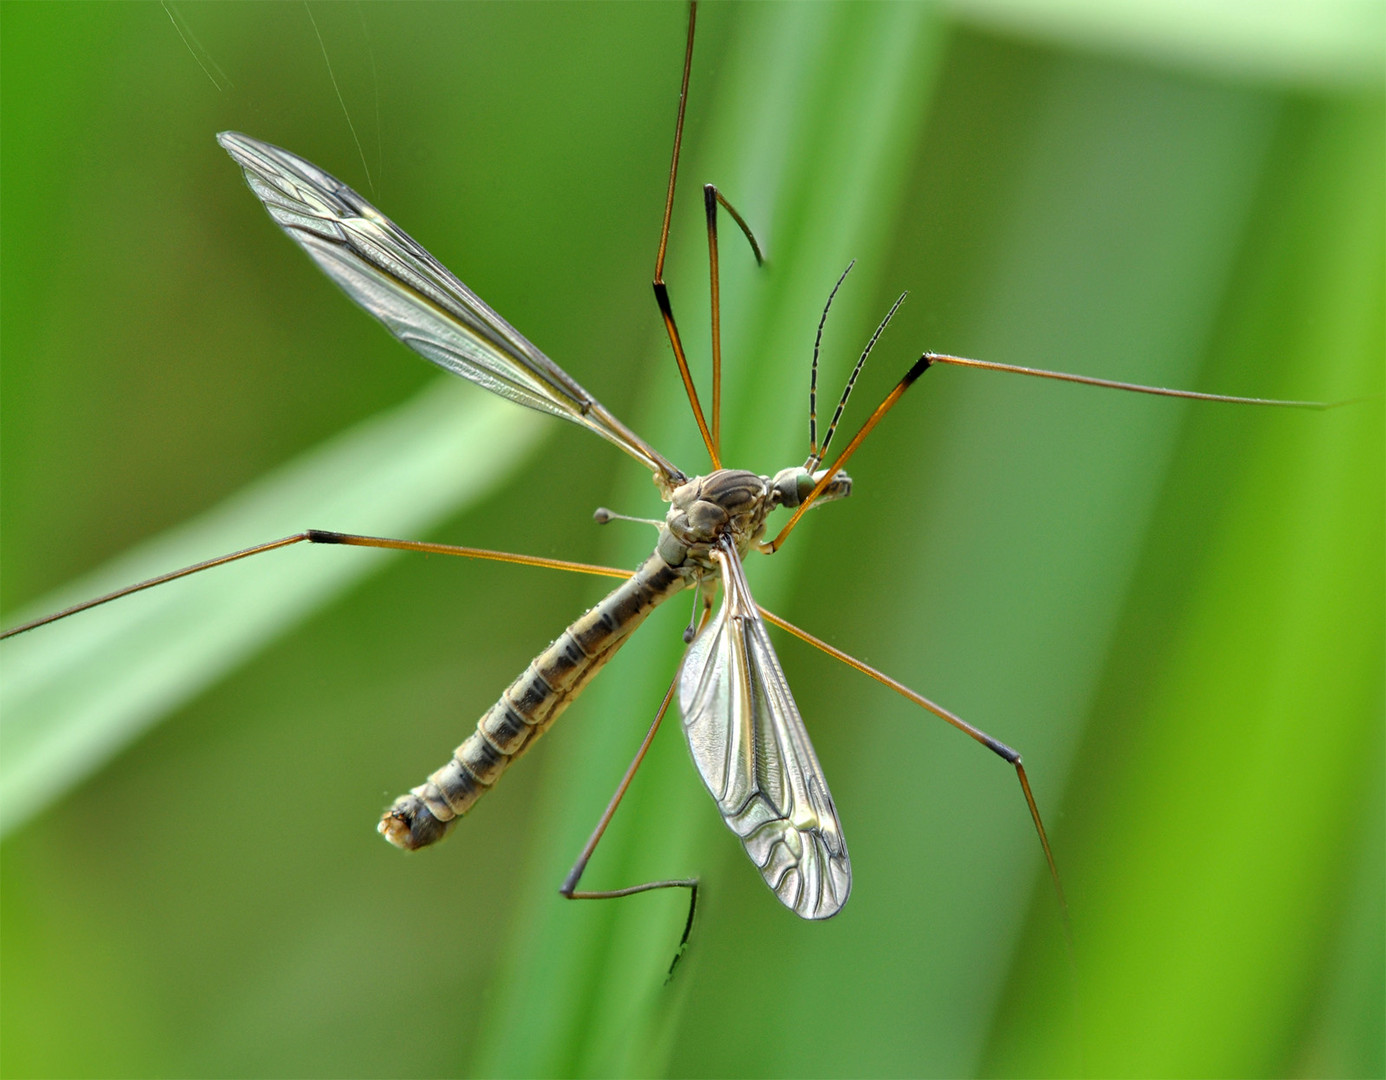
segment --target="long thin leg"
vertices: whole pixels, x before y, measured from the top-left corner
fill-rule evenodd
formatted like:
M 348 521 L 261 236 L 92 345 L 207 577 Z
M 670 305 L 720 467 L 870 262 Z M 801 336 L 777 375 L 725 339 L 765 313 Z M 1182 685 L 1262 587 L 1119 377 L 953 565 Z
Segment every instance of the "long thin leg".
M 915 363 L 871 415 L 803 501 L 776 537 L 760 545 L 761 550 L 770 553 L 779 548 L 805 512 L 814 502 L 875 426 L 919 377 L 935 363 L 1024 375 L 1089 386 L 1160 396 L 1230 404 L 1318 410 L 1325 410 L 1356 403 L 1356 399 L 1332 402 L 1251 398 L 1157 387 L 986 361 L 982 361 L 945 354 L 925 353 Z
M 763 265 L 763 257 L 757 241 L 744 219 L 713 184 L 704 184 L 704 199 L 709 251 L 712 370 L 712 423 L 711 430 L 713 445 L 720 455 L 721 382 L 720 293 L 720 282 L 717 225 L 717 214 L 719 205 L 732 217 L 748 240 L 758 265 Z
M 633 576 L 631 571 L 576 562 L 454 545 L 360 535 L 312 529 L 216 557 L 154 577 L 0 632 L 0 639 L 8 638 L 141 591 L 207 570 L 298 543 L 333 544 L 410 551 L 504 562 L 621 578 Z
M 687 888 L 690 894 L 688 915 L 677 949 L 668 971 L 671 976 L 688 943 L 694 922 L 699 878 L 670 879 L 646 883 L 614 890 L 590 891 L 577 891 L 577 885 L 645 756 L 671 703 L 678 679 L 676 674 L 647 733 L 601 817 L 559 890 L 560 894 L 568 899 L 613 899 L 665 888 Z
M 988 361 L 983 361 L 944 354 L 926 354 L 925 359 L 935 363 L 1037 377 L 1102 388 L 1184 399 L 1235 404 L 1316 410 L 1325 410 L 1356 403 L 1360 398 L 1331 402 L 1253 398 L 1157 387 Z
M 696 0 L 690 3 L 687 41 L 666 201 L 652 287 L 693 413 L 714 468 L 721 468 L 716 441 L 708 426 L 688 365 L 686 356 L 676 324 L 663 274 L 668 242 L 681 146 L 693 51 L 696 17 Z
M 711 270 L 713 379 L 712 402 L 712 423 L 709 427 L 695 387 L 673 313 L 664 274 L 682 140 L 694 44 L 697 3 L 693 0 L 690 4 L 687 41 L 665 206 L 652 287 L 693 413 L 714 468 L 720 468 L 720 417 L 721 383 L 720 314 L 716 222 L 716 207 L 720 204 L 732 217 L 748 239 L 758 264 L 764 263 L 761 250 L 745 220 L 713 185 L 705 185 L 705 193 Z
M 1065 938 L 1072 953 L 1072 940 L 1067 903 L 1049 840 L 1019 752 L 896 680 L 789 622 L 760 607 L 761 617 L 860 672 L 874 679 L 963 732 L 1014 766 L 1028 808 L 1038 835 L 1050 875 L 1059 903 Z
M 709 254 L 712 377 L 712 422 L 711 431 L 715 455 L 720 453 L 721 387 L 720 288 L 717 225 L 717 189 L 710 183 L 704 186 L 704 196 Z

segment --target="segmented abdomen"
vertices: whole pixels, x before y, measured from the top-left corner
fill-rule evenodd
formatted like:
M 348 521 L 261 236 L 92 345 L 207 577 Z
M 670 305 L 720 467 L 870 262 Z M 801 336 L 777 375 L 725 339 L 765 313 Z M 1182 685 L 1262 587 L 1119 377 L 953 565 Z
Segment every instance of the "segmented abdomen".
M 379 823 L 379 831 L 394 845 L 411 851 L 442 839 L 461 815 L 491 787 L 508 766 L 535 742 L 656 606 L 691 583 L 687 570 L 672 568 L 655 553 L 631 577 L 573 623 L 527 667 L 478 722 L 476 731 L 457 747 L 450 761 L 409 793 L 396 799 Z

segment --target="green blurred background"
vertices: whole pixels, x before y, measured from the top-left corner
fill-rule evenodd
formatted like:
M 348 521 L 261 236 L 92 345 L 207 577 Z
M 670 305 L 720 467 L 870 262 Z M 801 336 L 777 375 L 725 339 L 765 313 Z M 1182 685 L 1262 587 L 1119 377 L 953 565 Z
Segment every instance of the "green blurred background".
M 546 571 L 330 549 L 266 555 L 150 630 L 141 598 L 119 605 L 96 660 L 68 650 L 59 627 L 3 646 L 0 1069 L 6 1075 L 1383 1075 L 1383 241 L 1382 5 L 992 3 L 707 7 L 702 13 L 669 281 L 687 343 L 706 379 L 706 268 L 696 184 L 719 183 L 768 247 L 764 272 L 724 233 L 727 461 L 767 472 L 804 457 L 807 364 L 822 300 L 849 258 L 858 258 L 824 338 L 830 394 L 899 289 L 913 290 L 864 375 L 851 426 L 923 349 L 1234 394 L 1370 401 L 1326 414 L 1202 406 L 945 369 L 923 379 L 852 463 L 857 494 L 806 521 L 782 554 L 749 564 L 758 599 L 1023 750 L 1070 898 L 1075 965 L 1011 769 L 894 695 L 794 641 L 775 637 L 842 815 L 856 870 L 853 900 L 834 921 L 806 925 L 779 908 L 718 820 L 670 726 L 588 872 L 593 888 L 697 872 L 706 886 L 694 938 L 671 986 L 661 983 L 684 917 L 678 895 L 570 905 L 555 893 L 675 670 L 686 606 L 659 613 L 539 747 L 440 849 L 405 858 L 372 832 L 380 807 L 437 766 L 511 677 L 607 585 Z M 641 527 L 591 525 L 593 506 L 659 512 L 640 469 L 585 431 L 501 409 L 390 343 L 273 228 L 211 136 L 232 127 L 293 149 L 357 186 L 621 416 L 689 471 L 705 466 L 649 295 L 684 29 L 681 5 L 54 5 L 0 4 L 3 220 L 3 598 L 8 622 L 57 603 L 49 590 L 232 500 L 184 549 L 135 555 L 161 569 L 308 526 L 411 535 L 630 566 L 650 544 Z M 328 564 L 370 579 L 295 591 Z M 8 696 L 30 680 L 59 695 L 31 707 Z M 492 423 L 459 449 L 443 441 L 477 417 Z M 304 486 L 295 468 L 315 453 L 328 479 Z

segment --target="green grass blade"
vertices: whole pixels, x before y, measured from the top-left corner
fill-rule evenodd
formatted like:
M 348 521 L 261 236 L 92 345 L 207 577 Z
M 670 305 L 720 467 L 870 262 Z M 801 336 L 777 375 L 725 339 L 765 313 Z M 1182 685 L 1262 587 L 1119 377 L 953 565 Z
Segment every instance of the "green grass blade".
M 1279 394 L 1310 381 L 1328 399 L 1367 395 L 1368 400 L 1311 419 L 1198 416 L 1186 432 L 1091 723 L 1071 803 L 1077 821 L 1066 842 L 1077 904 L 1084 1050 L 1089 1069 L 1110 1075 L 1371 1074 L 1380 1058 L 1380 987 L 1357 979 L 1360 996 L 1323 1000 L 1317 987 L 1348 977 L 1355 955 L 1380 955 L 1382 924 L 1351 915 L 1353 903 L 1379 904 L 1380 853 L 1366 844 L 1380 818 L 1383 618 L 1381 408 L 1383 218 L 1379 107 L 1320 104 L 1286 111 L 1209 361 L 1224 380 L 1256 375 Z M 1049 1072 L 1073 1053 L 1071 1022 L 1063 1009 L 1021 1010 L 1016 1004 L 1063 975 L 1057 959 L 1032 946 L 1043 931 L 1031 931 L 998 1024 L 989 1068 L 998 1074 Z M 1333 1043 L 1304 1032 L 1335 1030 Z
M 768 471 L 802 460 L 807 452 L 807 374 L 816 317 L 831 285 L 852 256 L 881 250 L 905 189 L 906 169 L 927 107 L 938 46 L 938 27 L 923 8 L 768 8 L 738 13 L 704 139 L 684 166 L 684 180 L 714 179 L 752 224 L 767 251 L 768 267 L 758 272 L 733 238 L 722 240 L 727 462 Z M 615 887 L 660 877 L 702 873 L 706 883 L 692 952 L 672 987 L 662 986 L 688 903 L 682 890 L 610 903 L 561 903 L 552 897 L 678 666 L 688 608 L 679 603 L 642 631 L 583 701 L 587 736 L 550 775 L 540 814 L 550 824 L 528 877 L 531 886 L 512 923 L 508 962 L 491 1010 L 476 1071 L 499 1075 L 652 1075 L 669 1069 L 684 996 L 707 975 L 700 958 L 714 926 L 736 917 L 725 896 L 725 878 L 757 877 L 717 817 L 689 764 L 675 716 L 670 719 L 589 871 L 592 888 Z M 706 256 L 694 200 L 686 197 L 676 224 L 671 282 L 686 341 L 705 341 Z M 884 263 L 865 260 L 836 302 L 824 395 L 835 398 L 848 356 L 874 325 Z M 757 598 L 772 607 L 787 598 L 810 553 L 797 542 L 770 560 L 751 556 Z M 675 460 L 703 457 L 692 443 L 686 403 L 665 379 L 666 391 L 640 427 L 686 448 Z M 642 531 L 622 538 L 620 560 L 632 561 L 649 537 Z M 771 917 L 787 915 L 761 886 L 753 898 Z

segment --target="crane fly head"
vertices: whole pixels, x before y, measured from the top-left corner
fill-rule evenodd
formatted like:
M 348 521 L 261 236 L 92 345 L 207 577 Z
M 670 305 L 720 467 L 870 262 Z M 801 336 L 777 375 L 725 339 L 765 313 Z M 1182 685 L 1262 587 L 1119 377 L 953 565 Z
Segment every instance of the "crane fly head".
M 773 504 L 793 508 L 799 506 L 808 496 L 828 471 L 824 469 L 812 472 L 804 466 L 782 469 L 771 480 Z M 815 500 L 816 504 L 847 498 L 852 492 L 852 481 L 849 475 L 839 469 Z

